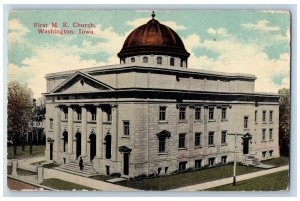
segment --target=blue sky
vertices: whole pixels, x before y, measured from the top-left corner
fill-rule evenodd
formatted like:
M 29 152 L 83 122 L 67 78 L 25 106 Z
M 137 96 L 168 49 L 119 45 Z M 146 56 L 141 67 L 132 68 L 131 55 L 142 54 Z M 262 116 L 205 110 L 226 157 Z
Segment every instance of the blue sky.
M 33 89 L 35 98 L 46 91 L 46 83 L 44 77 L 46 73 L 112 64 L 117 64 L 119 61 L 116 55 L 120 50 L 125 39 L 132 30 L 151 19 L 151 11 L 117 10 L 103 11 L 99 10 L 63 11 L 48 11 L 12 11 L 9 16 L 9 80 L 17 80 L 27 83 L 29 87 Z M 278 88 L 289 87 L 290 43 L 289 31 L 290 27 L 290 17 L 288 13 L 283 11 L 223 11 L 217 10 L 213 11 L 185 10 L 156 10 L 156 19 L 175 30 L 183 40 L 187 50 L 191 53 L 189 60 L 189 67 L 194 68 L 226 72 L 255 74 L 258 78 L 256 82 L 256 91 L 277 92 Z M 37 29 L 33 27 L 34 22 L 49 24 L 56 22 L 60 24 L 65 21 L 71 24 L 75 22 L 96 24 L 95 35 L 46 35 L 38 34 Z

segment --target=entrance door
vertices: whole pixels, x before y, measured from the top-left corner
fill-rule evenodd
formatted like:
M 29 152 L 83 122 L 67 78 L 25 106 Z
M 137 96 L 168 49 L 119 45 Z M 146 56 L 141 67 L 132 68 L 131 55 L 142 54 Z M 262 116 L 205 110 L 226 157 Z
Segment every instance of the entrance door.
M 107 135 L 105 138 L 106 150 L 106 159 L 110 159 L 111 157 L 111 135 Z
M 53 143 L 50 143 L 50 160 L 53 160 Z
M 248 154 L 249 152 L 249 138 L 244 138 L 243 141 L 243 154 Z
M 123 173 L 124 175 L 128 175 L 129 173 L 129 153 L 123 153 L 124 160 L 123 161 Z
M 90 136 L 90 160 L 92 161 L 94 158 L 96 154 L 96 135 L 92 133 Z
M 76 133 L 76 137 L 75 135 L 76 139 L 76 158 L 78 158 L 81 154 L 81 133 Z

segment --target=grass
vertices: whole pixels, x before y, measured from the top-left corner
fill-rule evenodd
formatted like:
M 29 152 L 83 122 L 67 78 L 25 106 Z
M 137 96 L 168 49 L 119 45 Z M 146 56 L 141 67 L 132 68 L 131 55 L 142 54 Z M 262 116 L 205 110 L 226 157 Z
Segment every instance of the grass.
M 61 190 L 69 191 L 76 190 L 90 190 L 88 191 L 97 190 L 86 186 L 84 186 L 77 184 L 61 180 L 57 179 L 45 179 L 42 184 L 43 185 L 54 189 Z
M 289 165 L 289 157 L 283 156 L 281 156 L 281 157 L 268 160 L 264 161 L 262 161 L 262 163 L 270 165 L 279 166 Z
M 115 177 L 110 176 L 108 175 L 98 175 L 90 177 L 89 178 L 102 181 L 106 181 L 107 180 L 117 178 Z
M 286 171 L 283 171 L 263 176 L 239 182 L 236 183 L 236 187 L 231 184 L 208 189 L 205 191 L 272 191 L 287 190 L 289 183 L 289 177 L 287 169 Z
M 53 168 L 58 167 L 61 165 L 54 163 L 50 163 L 48 164 L 43 164 L 43 167 L 46 168 L 52 169 Z
M 17 156 L 14 158 L 19 159 L 24 159 L 39 156 L 41 156 L 45 154 L 45 145 L 32 146 L 32 155 L 29 154 L 29 145 L 25 146 L 25 150 L 26 151 L 22 152 L 22 148 L 21 146 L 17 146 Z M 9 146 L 8 148 L 7 146 L 7 158 L 9 159 L 13 159 L 14 157 L 14 156 L 13 152 L 14 148 L 13 146 Z
M 34 172 L 29 171 L 21 169 L 17 169 L 17 171 L 18 175 L 23 176 L 32 175 L 36 175 L 36 173 Z M 12 173 L 12 166 L 7 166 L 7 175 L 11 175 Z
M 182 187 L 197 184 L 215 180 L 224 178 L 231 177 L 233 173 L 233 165 L 227 165 L 211 168 L 188 172 L 171 175 L 152 178 L 136 180 L 128 180 L 122 181 L 115 183 L 117 184 L 138 189 L 147 190 L 152 190 L 159 191 Z M 237 168 L 237 175 L 239 175 L 254 172 L 261 170 L 262 169 L 257 168 L 238 165 Z

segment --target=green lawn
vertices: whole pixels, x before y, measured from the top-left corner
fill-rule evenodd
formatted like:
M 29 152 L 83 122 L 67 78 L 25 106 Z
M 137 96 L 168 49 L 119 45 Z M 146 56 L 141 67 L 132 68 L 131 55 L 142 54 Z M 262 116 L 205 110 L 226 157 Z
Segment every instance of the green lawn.
M 146 179 L 136 180 L 128 180 L 122 181 L 115 183 L 117 184 L 143 190 L 152 190 L 159 191 L 182 187 L 206 182 L 210 181 L 224 178 L 231 177 L 233 173 L 233 165 L 227 165 L 225 166 L 221 166 L 212 168 L 204 169 L 196 171 L 177 174 L 172 175 Z M 237 174 L 239 175 L 254 172 L 261 170 L 262 169 L 251 167 L 237 165 Z
M 117 178 L 115 177 L 110 176 L 108 175 L 98 175 L 90 177 L 89 178 L 102 181 L 106 181 L 107 180 Z
M 264 161 L 262 161 L 262 163 L 270 165 L 279 166 L 289 165 L 289 157 L 283 156 L 281 156 L 281 157 L 268 160 Z
M 61 190 L 69 191 L 74 190 L 90 190 L 88 191 L 97 190 L 92 188 L 84 186 L 69 182 L 57 179 L 45 179 L 42 184 L 43 185 L 54 189 Z
M 26 151 L 22 152 L 22 148 L 21 146 L 17 146 L 17 154 L 16 158 L 19 159 L 29 158 L 32 157 L 41 156 L 45 154 L 45 145 L 41 145 L 37 146 L 32 146 L 32 155 L 29 154 L 29 146 L 25 146 L 25 150 Z M 7 149 L 8 154 L 7 157 L 8 159 L 12 159 L 14 158 L 13 153 L 14 146 L 11 146 L 7 147 Z
M 29 171 L 21 169 L 17 169 L 17 171 L 18 175 L 22 176 L 31 175 L 36 175 L 36 173 L 34 172 Z M 7 166 L 7 175 L 11 175 L 12 171 L 12 166 Z
M 210 189 L 205 190 L 207 191 L 274 191 L 285 190 L 288 188 L 289 182 L 289 177 L 287 169 L 286 171 L 283 171 L 263 176 L 239 182 L 236 183 L 236 187 L 231 184 L 217 187 Z

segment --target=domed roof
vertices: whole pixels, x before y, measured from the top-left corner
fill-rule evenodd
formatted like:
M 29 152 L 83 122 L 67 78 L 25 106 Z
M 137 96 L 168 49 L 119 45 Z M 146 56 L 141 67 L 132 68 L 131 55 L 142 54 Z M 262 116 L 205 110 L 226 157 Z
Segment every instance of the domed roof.
M 155 18 L 154 20 L 155 13 L 152 14 L 152 19 L 145 24 L 140 26 L 130 33 L 124 43 L 123 47 L 119 53 L 118 52 L 118 57 L 122 59 L 129 56 L 154 54 L 159 55 L 164 55 L 177 56 L 181 58 L 185 59 L 191 55 L 187 52 L 181 39 L 176 32 L 169 27 L 159 23 Z

